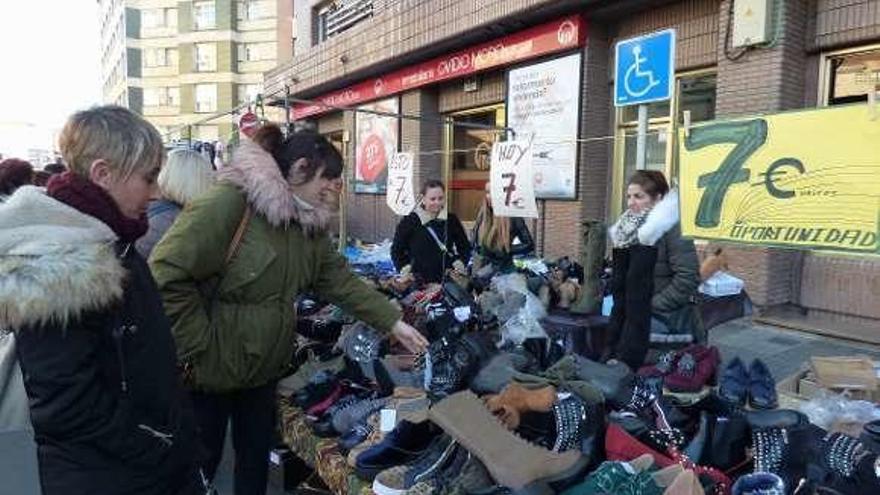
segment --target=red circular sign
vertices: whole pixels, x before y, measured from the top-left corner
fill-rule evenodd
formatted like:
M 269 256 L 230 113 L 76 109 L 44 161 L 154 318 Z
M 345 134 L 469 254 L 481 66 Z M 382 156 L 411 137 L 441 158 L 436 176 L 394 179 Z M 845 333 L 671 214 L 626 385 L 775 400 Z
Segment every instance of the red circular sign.
M 386 165 L 386 156 L 383 140 L 377 135 L 373 134 L 367 138 L 360 150 L 358 158 L 358 170 L 360 178 L 367 182 L 374 182 L 381 174 L 384 170 Z
M 241 116 L 239 123 L 240 131 L 251 139 L 257 130 L 259 125 L 259 121 L 256 115 L 251 112 L 247 112 Z

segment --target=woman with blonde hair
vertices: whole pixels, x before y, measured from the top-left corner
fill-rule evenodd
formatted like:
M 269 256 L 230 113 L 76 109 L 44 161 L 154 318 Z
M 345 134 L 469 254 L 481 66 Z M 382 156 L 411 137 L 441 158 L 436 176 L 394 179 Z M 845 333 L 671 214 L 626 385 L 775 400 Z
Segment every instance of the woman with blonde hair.
M 164 235 L 174 222 L 181 210 L 194 199 L 202 195 L 210 188 L 214 181 L 214 173 L 211 164 L 199 153 L 186 149 L 179 149 L 169 152 L 166 163 L 159 174 L 157 181 L 160 198 L 150 202 L 147 213 L 149 221 L 149 229 L 146 235 L 136 243 L 136 248 L 145 259 L 149 257 L 153 248 Z
M 481 267 L 491 263 L 498 271 L 509 271 L 513 266 L 513 256 L 524 255 L 534 252 L 534 242 L 523 218 L 496 216 L 493 211 L 489 183 L 487 183 L 485 197 L 476 219 L 473 234 L 476 253 L 479 257 L 479 262 L 475 261 Z

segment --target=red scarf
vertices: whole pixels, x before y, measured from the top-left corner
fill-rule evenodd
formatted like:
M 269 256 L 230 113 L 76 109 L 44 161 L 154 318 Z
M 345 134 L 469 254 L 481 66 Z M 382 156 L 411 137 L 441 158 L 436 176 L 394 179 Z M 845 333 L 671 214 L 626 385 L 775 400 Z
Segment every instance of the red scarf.
M 64 173 L 53 176 L 46 187 L 48 195 L 88 215 L 95 217 L 110 227 L 119 237 L 122 242 L 130 243 L 145 235 L 148 230 L 149 224 L 146 215 L 138 219 L 132 219 L 125 216 L 120 210 L 115 201 L 106 190 L 87 179 L 69 171 Z

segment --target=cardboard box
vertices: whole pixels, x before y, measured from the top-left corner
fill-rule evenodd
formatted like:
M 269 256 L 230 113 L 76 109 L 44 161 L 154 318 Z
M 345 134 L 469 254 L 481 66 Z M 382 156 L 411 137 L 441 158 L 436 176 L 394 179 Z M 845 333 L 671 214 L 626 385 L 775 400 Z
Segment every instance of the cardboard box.
M 824 390 L 836 393 L 842 393 L 853 399 L 880 402 L 880 391 L 877 387 L 871 388 L 871 381 L 876 382 L 876 374 L 872 378 L 868 378 L 866 363 L 860 362 L 861 358 L 844 357 L 846 358 L 812 358 L 810 364 L 805 364 L 801 370 L 777 383 L 777 390 L 781 408 L 795 408 L 801 403 L 811 399 Z M 820 379 L 815 370 L 814 365 L 824 372 Z M 870 360 L 870 370 L 874 369 L 877 364 Z

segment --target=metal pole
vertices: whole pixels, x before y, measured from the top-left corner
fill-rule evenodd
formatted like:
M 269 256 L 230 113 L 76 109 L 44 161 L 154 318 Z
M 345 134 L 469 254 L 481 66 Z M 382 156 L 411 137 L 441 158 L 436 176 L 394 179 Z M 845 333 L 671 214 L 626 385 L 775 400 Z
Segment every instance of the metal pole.
M 286 125 L 285 128 L 285 132 L 291 132 L 290 109 L 290 87 L 287 85 L 285 85 L 285 97 L 284 101 L 285 121 Z
M 339 244 L 338 248 L 340 254 L 344 254 L 347 243 L 347 208 L 349 177 L 347 171 L 344 171 L 341 177 L 342 181 L 342 188 L 340 200 L 339 217 Z M 348 163 L 354 163 L 354 160 L 349 160 L 350 140 L 349 131 L 345 129 L 342 136 L 343 146 L 343 155 Z M 346 122 L 345 117 L 342 122 Z
M 637 146 L 636 153 L 636 170 L 644 170 L 646 167 L 646 147 L 648 124 L 648 105 L 642 104 L 638 106 Z

